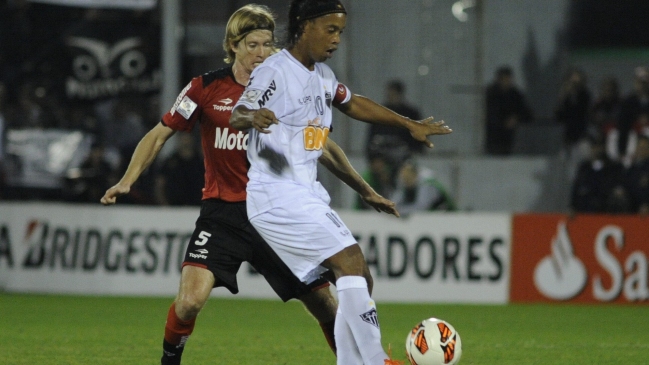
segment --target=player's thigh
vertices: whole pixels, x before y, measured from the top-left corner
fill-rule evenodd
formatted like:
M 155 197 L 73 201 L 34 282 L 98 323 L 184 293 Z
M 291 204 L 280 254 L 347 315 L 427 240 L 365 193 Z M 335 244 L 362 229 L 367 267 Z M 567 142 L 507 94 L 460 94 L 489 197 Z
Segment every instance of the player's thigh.
M 250 221 L 278 255 L 298 278 L 307 282 L 320 275 L 327 270 L 320 266 L 323 261 L 351 245 L 357 244 L 350 231 L 331 208 L 319 198 L 307 195 L 293 201 L 284 203 L 254 217 Z
M 207 300 L 215 283 L 215 278 L 212 272 L 204 268 L 191 265 L 185 265 L 182 270 L 179 291 L 175 302 L 202 307 Z
M 247 228 L 250 235 L 249 242 L 252 248 L 253 254 L 250 263 L 256 271 L 260 273 L 279 297 L 285 302 L 291 299 L 299 299 L 323 288 L 328 291 L 329 282 L 323 278 L 319 278 L 307 284 L 299 280 L 277 254 L 257 232 L 250 223 Z M 314 296 L 316 303 L 323 294 L 318 296 Z

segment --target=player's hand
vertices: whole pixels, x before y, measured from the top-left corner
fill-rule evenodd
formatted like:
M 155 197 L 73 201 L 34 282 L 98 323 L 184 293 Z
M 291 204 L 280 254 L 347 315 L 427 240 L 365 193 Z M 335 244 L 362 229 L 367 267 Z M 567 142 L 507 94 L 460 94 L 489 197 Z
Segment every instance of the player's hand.
M 255 112 L 253 119 L 253 128 L 260 132 L 265 134 L 272 133 L 268 129 L 269 125 L 276 124 L 279 122 L 275 115 L 270 109 L 262 108 Z
M 371 206 L 378 212 L 383 212 L 399 217 L 401 216 L 396 208 L 396 204 L 390 200 L 385 198 L 374 191 L 366 196 L 361 196 L 364 202 Z
M 415 140 L 425 143 L 429 148 L 433 148 L 433 143 L 427 139 L 428 136 L 433 135 L 449 134 L 453 131 L 449 126 L 445 125 L 445 122 L 443 121 L 434 122 L 432 116 L 421 121 L 414 122 L 409 124 L 409 129 L 412 136 Z
M 104 196 L 99 201 L 104 205 L 112 205 L 116 203 L 116 197 L 128 194 L 130 191 L 130 187 L 118 184 L 106 190 Z

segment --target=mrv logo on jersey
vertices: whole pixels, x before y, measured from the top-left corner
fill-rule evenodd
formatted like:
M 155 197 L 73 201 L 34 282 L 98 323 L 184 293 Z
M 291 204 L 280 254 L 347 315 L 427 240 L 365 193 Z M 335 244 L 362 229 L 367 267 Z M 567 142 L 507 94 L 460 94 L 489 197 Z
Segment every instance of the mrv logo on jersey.
M 258 101 L 258 104 L 260 108 L 264 107 L 267 101 L 268 102 L 269 101 L 271 96 L 273 95 L 277 88 L 276 85 L 275 81 L 273 80 L 269 85 L 268 87 L 261 97 Z

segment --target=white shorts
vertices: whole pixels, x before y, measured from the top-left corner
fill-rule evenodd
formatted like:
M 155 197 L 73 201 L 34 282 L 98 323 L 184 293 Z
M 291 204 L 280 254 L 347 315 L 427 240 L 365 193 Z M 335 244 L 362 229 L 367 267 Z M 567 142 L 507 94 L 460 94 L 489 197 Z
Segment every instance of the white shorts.
M 320 265 L 324 260 L 341 251 L 345 248 L 357 243 L 351 232 L 332 209 L 319 198 L 305 196 L 304 199 L 299 199 L 280 207 L 275 207 L 250 219 L 252 224 L 258 232 L 299 279 L 307 284 L 319 277 L 326 269 Z

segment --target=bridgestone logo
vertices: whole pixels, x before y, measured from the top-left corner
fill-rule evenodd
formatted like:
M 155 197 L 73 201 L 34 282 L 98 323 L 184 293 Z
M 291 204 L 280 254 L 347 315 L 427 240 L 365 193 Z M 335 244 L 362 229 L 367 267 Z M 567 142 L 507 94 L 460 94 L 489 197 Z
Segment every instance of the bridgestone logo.
M 192 253 L 189 253 L 189 256 L 193 258 L 205 259 L 209 258 L 205 255 Z

